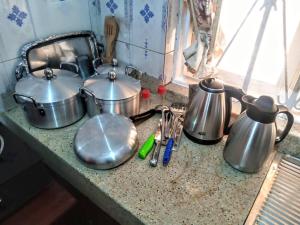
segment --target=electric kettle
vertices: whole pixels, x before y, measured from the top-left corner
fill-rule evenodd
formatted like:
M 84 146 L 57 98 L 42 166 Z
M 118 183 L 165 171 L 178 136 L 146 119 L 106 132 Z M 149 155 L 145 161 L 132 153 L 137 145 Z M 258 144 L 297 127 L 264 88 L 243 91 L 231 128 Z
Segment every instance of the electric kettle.
M 184 132 L 187 137 L 193 141 L 202 144 L 214 144 L 220 141 L 224 134 L 228 133 L 231 114 L 231 98 L 235 98 L 241 102 L 241 99 L 244 94 L 242 90 L 228 85 L 224 85 L 222 81 L 215 78 L 208 78 L 200 81 L 199 84 L 194 84 L 189 86 L 189 102 L 187 106 L 187 110 L 185 115 L 184 128 Z M 242 111 L 245 109 L 242 105 Z
M 262 96 L 257 99 L 248 95 L 246 95 L 241 98 L 246 107 L 246 111 L 242 113 L 233 125 L 231 129 L 226 143 L 224 149 L 223 155 L 225 160 L 233 167 L 243 172 L 253 173 L 259 171 L 273 149 L 274 145 L 282 141 L 286 136 L 292 127 L 294 119 L 292 115 L 284 105 L 276 105 L 271 97 L 267 96 Z M 282 113 L 286 115 L 288 120 L 286 125 L 280 136 L 277 136 L 277 129 L 275 121 L 277 115 Z

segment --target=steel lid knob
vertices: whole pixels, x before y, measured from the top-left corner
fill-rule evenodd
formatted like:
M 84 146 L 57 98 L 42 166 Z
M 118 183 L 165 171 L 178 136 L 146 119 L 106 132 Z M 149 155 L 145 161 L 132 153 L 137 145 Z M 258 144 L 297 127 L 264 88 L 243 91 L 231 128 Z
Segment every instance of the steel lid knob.
M 114 81 L 116 79 L 117 75 L 118 74 L 114 71 L 109 71 L 108 74 L 108 79 L 112 81 Z
M 48 69 L 47 67 L 44 71 L 44 74 L 47 80 L 51 80 L 54 76 L 53 71 L 52 69 L 48 67 Z

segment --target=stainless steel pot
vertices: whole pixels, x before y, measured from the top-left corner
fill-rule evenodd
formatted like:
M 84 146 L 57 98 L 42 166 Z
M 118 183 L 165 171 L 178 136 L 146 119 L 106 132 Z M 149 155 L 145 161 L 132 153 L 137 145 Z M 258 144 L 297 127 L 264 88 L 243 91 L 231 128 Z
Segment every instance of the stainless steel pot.
M 105 72 L 107 72 L 106 74 L 100 73 L 101 74 L 96 74 L 88 79 L 84 82 L 84 86 L 81 90 L 81 93 L 85 96 L 86 100 L 87 108 L 88 115 L 91 117 L 98 114 L 103 113 L 112 113 L 121 114 L 130 117 L 139 114 L 140 106 L 140 95 L 141 87 L 140 80 L 135 79 L 129 76 L 127 72 L 129 67 L 122 71 L 115 65 L 109 67 Z
M 83 83 L 79 75 L 65 70 L 62 70 L 46 68 L 44 71 L 44 77 L 37 77 L 30 75 L 19 80 L 16 85 L 14 97 L 16 102 L 22 106 L 26 117 L 30 124 L 36 127 L 48 129 L 64 127 L 73 123 L 80 119 L 85 114 L 84 106 L 80 95 L 79 90 Z

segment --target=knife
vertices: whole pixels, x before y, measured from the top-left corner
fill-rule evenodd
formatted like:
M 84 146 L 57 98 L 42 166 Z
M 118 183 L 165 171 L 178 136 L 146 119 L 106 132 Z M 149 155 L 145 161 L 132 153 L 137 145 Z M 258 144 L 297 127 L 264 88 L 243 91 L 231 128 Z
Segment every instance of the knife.
M 139 158 L 144 159 L 145 159 L 152 149 L 155 141 L 155 135 L 153 132 L 144 143 L 140 149 L 138 153 Z
M 180 143 L 181 139 L 183 126 L 182 124 L 183 120 L 182 121 L 179 117 L 173 128 L 173 132 L 172 137 L 168 139 L 163 157 L 163 166 L 167 166 L 171 160 L 172 152 L 179 148 Z
M 157 129 L 155 133 L 155 139 L 154 146 L 155 146 L 151 156 L 151 159 L 149 161 L 150 166 L 155 167 L 157 166 L 159 156 L 160 152 L 161 144 L 162 134 L 161 130 L 162 128 L 161 119 Z

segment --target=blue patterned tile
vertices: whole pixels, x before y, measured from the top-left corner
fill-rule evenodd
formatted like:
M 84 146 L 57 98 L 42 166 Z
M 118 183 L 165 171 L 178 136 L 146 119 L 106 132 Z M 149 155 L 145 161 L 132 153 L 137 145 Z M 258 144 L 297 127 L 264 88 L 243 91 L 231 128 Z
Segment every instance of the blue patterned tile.
M 162 12 L 161 27 L 162 31 L 165 32 L 167 31 L 167 27 L 168 15 L 168 1 L 167 1 L 163 4 L 162 8 Z
M 144 44 L 144 45 L 145 50 L 144 55 L 146 59 L 148 55 L 148 40 L 146 37 Z
M 0 0 L 0 47 L 1 51 L 0 55 L 1 61 L 6 61 L 11 60 L 19 56 L 20 52 L 20 48 L 25 44 L 36 39 L 31 17 L 30 10 L 28 9 L 26 1 L 22 0 Z
M 148 40 L 147 49 L 155 52 L 164 53 L 165 45 L 165 34 L 161 28 L 162 9 L 163 5 L 166 0 L 148 0 L 146 1 L 134 1 L 133 8 L 133 20 L 131 23 L 130 38 L 130 42 L 134 45 L 136 45 L 144 49 L 145 37 Z
M 116 9 L 118 8 L 118 5 L 113 1 L 115 0 L 109 0 L 106 4 L 106 6 L 111 12 L 112 13 L 114 14 Z
M 131 25 L 130 20 L 131 14 L 129 6 L 132 0 L 113 0 L 112 2 L 116 4 L 118 9 L 114 10 L 114 14 L 113 14 L 117 20 L 119 27 L 119 31 L 117 40 L 129 43 L 130 41 L 130 31 Z M 104 27 L 105 17 L 107 16 L 111 16 L 112 14 L 110 10 L 107 6 L 106 4 L 108 3 L 112 4 L 111 1 L 107 1 L 100 0 L 102 9 L 100 17 L 100 30 L 101 35 L 104 35 Z
M 145 22 L 148 23 L 151 17 L 152 18 L 154 17 L 154 13 L 150 10 L 150 8 L 148 4 L 146 4 L 142 10 L 141 9 L 140 13 L 144 19 Z
M 18 6 L 14 5 L 13 6 L 10 13 L 9 13 L 7 17 L 10 21 L 14 22 L 20 27 L 22 27 L 23 23 L 23 20 L 27 17 L 27 13 L 23 11 L 20 10 Z

